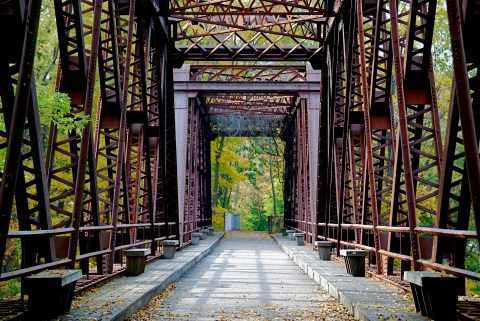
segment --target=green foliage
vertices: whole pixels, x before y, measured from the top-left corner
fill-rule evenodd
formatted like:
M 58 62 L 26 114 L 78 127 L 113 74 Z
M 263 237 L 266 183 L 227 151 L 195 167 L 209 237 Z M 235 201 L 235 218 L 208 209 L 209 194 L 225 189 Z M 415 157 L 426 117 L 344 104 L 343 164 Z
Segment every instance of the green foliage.
M 267 216 L 276 214 L 283 215 L 283 150 L 284 146 L 282 140 L 265 137 L 256 138 L 234 137 L 225 137 L 222 144 L 222 138 L 217 138 L 212 144 L 211 160 L 212 164 L 212 192 L 215 192 L 215 161 L 219 160 L 218 173 L 218 197 L 213 197 L 214 201 L 212 205 L 214 216 L 226 212 L 238 213 L 242 216 L 241 223 L 241 230 L 268 230 Z M 275 193 L 275 201 L 272 192 L 272 182 Z
M 55 84 L 59 52 L 58 48 L 57 31 L 55 16 L 54 3 L 52 0 L 43 4 L 37 44 L 37 49 L 35 53 L 35 62 L 34 69 L 38 104 L 43 130 L 45 133 L 52 121 L 60 130 L 67 134 L 75 130 L 82 130 L 86 124 L 90 121 L 89 117 L 77 114 L 75 115 L 71 114 L 70 99 L 67 94 L 63 93 L 55 92 Z
M 434 61 L 434 65 L 433 65 L 435 73 L 444 73 L 448 71 L 450 74 L 452 71 L 452 57 L 451 50 L 450 31 L 449 29 L 446 2 L 445 0 L 438 0 L 437 6 L 433 39 L 432 50 L 432 57 Z
M 34 69 L 37 86 L 40 85 L 54 87 L 58 60 L 58 42 L 56 21 L 55 16 L 54 1 L 44 1 L 42 4 L 42 10 L 40 18 L 40 22 L 35 54 L 35 60 Z
M 70 99 L 67 94 L 58 92 L 49 92 L 45 87 L 39 87 L 38 92 L 38 104 L 41 117 L 47 122 L 53 122 L 60 129 L 66 133 L 70 133 L 74 130 L 82 130 L 90 121 L 89 117 L 82 114 L 71 114 Z
M 212 215 L 212 224 L 216 232 L 217 231 L 224 231 L 225 221 L 224 213 L 216 213 Z
M 248 205 L 248 210 L 245 214 L 246 219 L 241 221 L 241 230 L 265 231 L 269 230 L 268 229 L 268 219 L 264 207 L 263 201 L 259 194 L 257 190 L 257 198 L 254 197 Z
M 435 216 L 429 213 L 421 213 L 418 218 L 418 221 L 417 225 L 423 227 L 431 227 L 435 225 Z
M 479 245 L 477 240 L 471 239 L 467 241 L 465 260 L 465 266 L 467 270 L 473 271 L 480 272 L 480 250 Z M 470 294 L 475 294 L 480 295 L 480 282 L 471 280 L 467 280 L 467 292 L 470 292 Z
M 264 195 L 264 209 L 268 216 L 269 215 L 273 215 L 274 211 L 274 204 L 273 199 L 269 193 L 268 195 Z M 278 196 L 283 196 L 283 193 L 282 195 L 278 195 L 278 192 L 277 194 L 276 205 L 277 209 L 277 213 L 283 214 L 284 210 L 284 202 L 283 197 L 278 197 Z M 283 187 L 279 181 L 279 178 L 275 178 L 275 185 L 277 190 L 277 186 L 278 186 L 278 190 L 283 189 Z
M 448 118 L 449 107 L 453 76 L 453 61 L 451 51 L 451 45 L 446 4 L 445 0 L 438 1 L 433 38 L 432 53 L 433 67 L 435 75 L 435 86 L 439 110 L 440 122 L 443 134 L 446 134 L 446 126 Z
M 0 281 L 0 297 L 3 298 L 9 297 L 18 294 L 20 291 L 20 279 L 18 278 L 14 278 L 16 279 L 12 279 L 5 281 Z

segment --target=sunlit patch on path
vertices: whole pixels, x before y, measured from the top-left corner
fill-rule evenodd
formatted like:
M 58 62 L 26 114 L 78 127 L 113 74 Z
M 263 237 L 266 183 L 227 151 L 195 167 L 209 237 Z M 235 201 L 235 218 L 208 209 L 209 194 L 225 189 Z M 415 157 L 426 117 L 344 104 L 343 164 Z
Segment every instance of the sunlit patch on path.
M 344 320 L 355 320 L 344 307 L 327 294 L 296 265 L 280 249 L 266 233 L 246 232 L 228 232 L 222 243 L 209 255 L 191 269 L 172 286 L 135 315 L 130 318 L 131 321 L 150 320 Z

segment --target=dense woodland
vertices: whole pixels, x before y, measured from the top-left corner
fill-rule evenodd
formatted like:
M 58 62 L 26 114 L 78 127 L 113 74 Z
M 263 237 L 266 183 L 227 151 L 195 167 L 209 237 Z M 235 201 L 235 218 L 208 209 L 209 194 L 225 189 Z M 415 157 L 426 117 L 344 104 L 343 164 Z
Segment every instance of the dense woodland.
M 212 206 L 215 217 L 219 217 L 228 212 L 241 214 L 242 230 L 267 230 L 267 216 L 283 216 L 283 201 L 284 143 L 279 137 L 219 137 L 211 143 Z M 35 65 L 35 80 L 41 117 L 44 146 L 48 146 L 46 140 L 51 122 L 55 123 L 63 131 L 79 130 L 91 119 L 69 117 L 69 98 L 65 94 L 55 93 L 58 58 L 57 39 L 53 1 L 49 0 L 43 4 Z M 452 67 L 448 25 L 444 0 L 440 0 L 438 6 L 433 51 L 435 78 L 443 135 L 445 135 L 446 120 L 448 116 L 449 103 L 452 81 Z M 479 249 L 477 241 L 473 239 L 468 239 L 466 269 L 480 272 Z M 20 265 L 18 258 L 19 244 L 12 240 L 9 244 L 9 254 L 2 267 L 3 271 L 12 270 Z M 0 282 L 0 297 L 19 291 L 19 280 L 10 280 L 6 282 Z M 432 226 L 435 221 L 434 215 L 424 214 L 418 217 L 418 226 Z M 469 281 L 469 290 L 475 293 L 480 293 L 480 284 Z M 0 155 L 0 170 L 2 170 L 5 155 Z M 0 130 L 4 130 L 4 121 L 0 118 Z M 19 229 L 13 221 L 12 230 Z M 470 227 L 473 231 L 473 215 L 471 215 L 472 223 Z M 416 191 L 424 194 L 429 191 Z
M 283 179 L 284 161 L 283 156 L 284 142 L 277 137 L 218 137 L 212 144 L 211 162 L 212 166 L 212 207 L 215 220 L 220 226 L 224 212 L 228 212 L 241 214 L 241 228 L 247 230 L 267 230 L 267 216 L 283 216 Z

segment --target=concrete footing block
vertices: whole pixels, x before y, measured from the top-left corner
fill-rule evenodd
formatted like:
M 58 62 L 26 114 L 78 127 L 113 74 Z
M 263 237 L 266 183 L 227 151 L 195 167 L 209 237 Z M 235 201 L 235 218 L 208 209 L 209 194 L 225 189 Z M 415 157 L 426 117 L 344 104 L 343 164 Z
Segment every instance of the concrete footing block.
M 213 236 L 214 234 L 214 228 L 215 227 L 211 226 L 207 228 L 208 230 L 208 234 L 209 236 Z
M 209 230 L 207 229 L 200 229 L 200 231 L 199 232 L 203 234 L 201 238 L 201 240 L 206 240 L 209 233 Z
M 319 259 L 322 261 L 329 261 L 331 256 L 331 250 L 333 246 L 333 243 L 328 241 L 315 241 L 315 245 L 318 249 L 319 255 Z
M 458 299 L 458 290 L 460 286 L 460 278 L 453 276 L 442 276 L 441 273 L 421 271 L 408 271 L 404 273 L 404 279 L 410 282 L 415 304 L 416 311 L 431 319 L 438 320 L 456 320 L 456 306 Z
M 124 251 L 123 254 L 125 255 L 127 264 L 126 273 L 127 271 L 127 276 L 136 276 L 140 274 L 144 273 L 146 262 L 146 257 L 151 254 L 151 249 L 141 248 L 139 249 L 129 249 Z
M 365 277 L 365 258 L 368 254 L 368 251 L 364 250 L 340 250 L 340 255 L 344 257 L 346 266 L 347 273 L 355 277 Z
M 290 241 L 291 239 L 293 242 L 294 238 L 294 232 L 295 234 L 296 230 L 286 230 L 286 232 Z
M 163 258 L 166 259 L 173 259 L 176 251 L 176 247 L 179 245 L 179 241 L 177 240 L 164 240 L 160 242 L 163 247 Z
M 305 240 L 305 233 L 294 233 L 294 237 L 296 241 L 298 246 L 304 246 Z
M 203 233 L 192 233 L 191 236 L 191 241 L 192 245 L 198 245 L 203 235 Z
M 27 320 L 44 320 L 57 319 L 57 317 L 70 311 L 73 296 L 76 282 L 83 276 L 81 270 L 50 270 L 41 272 L 37 274 L 29 276 L 24 280 L 26 289 L 29 296 L 28 303 L 28 315 Z

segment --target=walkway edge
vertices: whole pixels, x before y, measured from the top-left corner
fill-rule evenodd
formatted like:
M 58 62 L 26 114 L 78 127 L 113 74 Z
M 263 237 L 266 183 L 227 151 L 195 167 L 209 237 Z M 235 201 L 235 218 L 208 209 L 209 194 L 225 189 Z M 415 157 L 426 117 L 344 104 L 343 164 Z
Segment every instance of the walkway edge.
M 78 309 L 72 309 L 69 314 L 62 317 L 61 320 L 95 320 L 122 321 L 136 313 L 143 307 L 202 259 L 211 253 L 223 238 L 224 233 L 215 233 L 215 235 L 208 237 L 208 240 L 215 238 L 212 243 L 203 245 L 189 246 L 177 252 L 173 259 L 165 259 L 158 260 L 147 265 L 144 273 L 135 277 L 125 277 L 111 281 L 98 289 L 103 292 L 92 294 L 86 298 L 82 296 L 82 306 Z M 108 293 L 116 292 L 121 293 L 116 297 L 110 297 Z M 101 296 L 101 301 L 96 303 L 97 298 Z M 101 306 L 97 305 L 101 302 Z
M 202 259 L 211 253 L 211 252 L 218 244 L 223 238 L 224 234 L 222 233 L 211 245 L 203 251 L 198 254 L 195 258 L 189 261 L 184 262 L 183 266 L 181 266 L 173 271 L 170 275 L 166 277 L 164 281 L 159 284 L 154 288 L 145 293 L 136 300 L 132 302 L 121 311 L 118 311 L 118 314 L 112 316 L 107 320 L 118 321 L 122 321 L 131 316 L 137 312 L 163 291 L 170 285 L 176 281 L 180 277 Z
M 390 320 L 390 317 L 396 317 L 395 320 L 428 320 L 414 312 L 399 311 L 393 314 L 382 302 L 382 305 L 374 303 L 373 305 L 357 300 L 352 300 L 352 291 L 345 290 L 344 286 L 339 284 L 343 282 L 332 282 L 326 277 L 320 274 L 321 268 L 315 267 L 310 264 L 293 250 L 289 248 L 289 244 L 284 244 L 284 239 L 278 236 L 272 235 L 272 237 L 282 250 L 310 277 L 319 284 L 326 291 L 349 310 L 357 320 L 367 321 Z M 360 282 L 363 280 L 369 280 L 369 278 L 352 278 L 352 284 L 356 280 Z M 311 251 L 314 256 L 318 256 L 315 251 Z M 345 271 L 345 278 L 351 278 L 346 273 Z M 394 293 L 395 289 L 391 287 L 391 291 Z M 381 283 L 376 281 L 371 280 L 371 282 Z M 334 263 L 340 266 L 340 263 Z M 303 249 L 305 247 L 298 247 Z M 333 263 L 333 261 L 326 261 Z M 385 286 L 390 286 L 385 284 Z

